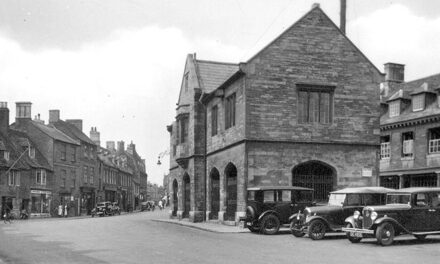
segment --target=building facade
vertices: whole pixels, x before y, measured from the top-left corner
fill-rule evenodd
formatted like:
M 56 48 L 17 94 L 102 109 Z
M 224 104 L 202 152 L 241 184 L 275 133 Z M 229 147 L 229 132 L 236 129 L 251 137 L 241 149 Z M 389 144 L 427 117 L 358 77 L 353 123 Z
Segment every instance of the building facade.
M 431 76 L 408 82 L 404 82 L 404 64 L 386 63 L 385 68 L 386 78 L 381 87 L 381 141 L 380 164 L 380 185 L 392 188 L 399 188 L 425 186 L 433 187 L 440 186 L 440 100 L 439 96 L 440 86 L 440 74 Z
M 195 221 L 214 219 L 235 222 L 245 214 L 247 188 L 257 186 L 284 186 L 294 185 L 314 188 L 316 200 L 326 200 L 329 192 L 343 187 L 356 186 L 378 185 L 378 158 L 380 134 L 379 125 L 380 106 L 379 101 L 379 86 L 384 76 L 354 45 L 318 6 L 314 5 L 309 12 L 254 56 L 244 63 L 234 64 L 198 60 L 194 55 L 188 55 L 181 87 L 175 122 L 167 128 L 171 135 L 170 174 L 171 206 L 170 215 Z

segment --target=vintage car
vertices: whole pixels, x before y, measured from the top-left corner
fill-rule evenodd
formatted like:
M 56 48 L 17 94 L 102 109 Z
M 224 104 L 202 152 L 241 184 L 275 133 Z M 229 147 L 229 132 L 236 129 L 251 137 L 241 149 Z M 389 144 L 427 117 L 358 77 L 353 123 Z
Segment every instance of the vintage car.
M 386 193 L 394 190 L 381 187 L 357 187 L 355 188 L 347 188 L 336 191 L 330 193 L 328 204 L 324 206 L 308 207 L 301 213 L 301 212 L 294 214 L 289 218 L 290 225 L 290 229 L 293 235 L 300 238 L 306 234 L 313 240 L 319 240 L 323 238 L 327 232 L 340 232 L 345 225 L 345 219 L 357 210 L 361 210 L 365 205 L 381 205 L 385 204 L 386 197 Z
M 120 215 L 121 213 L 120 207 L 119 206 L 117 202 L 113 202 L 111 208 L 111 214 L 113 215 L 117 214 Z
M 412 235 L 419 239 L 423 240 L 428 235 L 440 234 L 440 188 L 415 187 L 396 190 L 387 194 L 387 201 L 386 205 L 380 206 L 367 206 L 361 211 L 354 212 L 353 216 L 346 218 L 347 225 L 343 229 L 347 234 L 347 238 L 353 243 L 357 243 L 365 236 L 369 236 L 376 237 L 378 243 L 383 246 L 387 246 L 392 244 L 395 236 L 399 235 L 408 234 Z
M 303 209 L 307 206 L 313 206 L 313 189 L 291 186 L 269 186 L 267 187 L 258 187 L 248 188 L 247 201 L 246 216 L 240 218 L 240 225 L 246 227 L 252 232 L 260 232 L 268 235 L 277 233 L 281 225 L 288 224 L 289 217 L 292 213 Z
M 108 202 L 103 202 L 97 203 L 96 207 L 93 210 L 92 208 L 91 216 L 94 217 L 95 215 L 100 216 L 113 215 L 113 213 L 112 206 L 113 208 L 112 202 L 106 201 Z

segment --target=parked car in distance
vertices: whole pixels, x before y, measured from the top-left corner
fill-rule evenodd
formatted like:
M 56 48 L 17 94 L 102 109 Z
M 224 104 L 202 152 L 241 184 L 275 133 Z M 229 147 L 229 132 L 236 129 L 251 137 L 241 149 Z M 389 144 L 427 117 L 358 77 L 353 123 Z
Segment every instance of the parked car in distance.
M 424 239 L 428 235 L 433 235 L 440 234 L 440 187 L 433 188 L 425 187 L 413 187 L 396 190 L 387 194 L 387 200 L 386 205 L 380 206 L 368 206 L 362 209 L 362 216 L 359 211 L 354 212 L 353 216 L 346 218 L 347 227 L 342 229 L 347 233 L 347 238 L 353 243 L 357 243 L 365 236 L 369 236 L 376 237 L 378 243 L 383 246 L 387 246 L 393 243 L 395 236 L 406 234 L 412 235 L 419 239 Z
M 269 235 L 277 233 L 281 225 L 288 224 L 289 217 L 292 213 L 303 209 L 307 206 L 313 206 L 313 189 L 293 186 L 264 186 L 262 187 L 253 187 L 247 189 L 247 201 L 246 216 L 240 218 L 240 224 L 247 228 L 252 232 L 260 232 L 264 234 Z
M 150 201 L 144 201 L 146 202 L 141 202 L 141 211 L 148 211 L 153 210 L 154 202 Z
M 95 215 L 100 216 L 111 215 L 113 214 L 112 209 L 112 202 L 106 201 L 107 202 L 103 202 L 97 203 L 96 207 L 93 210 L 92 208 L 91 216 L 94 217 Z
M 382 187 L 357 187 L 353 188 L 347 188 L 336 191 L 330 193 L 328 204 L 324 206 L 308 207 L 301 213 L 301 212 L 294 214 L 289 218 L 291 231 L 294 236 L 301 237 L 307 234 L 312 240 L 319 240 L 323 238 L 327 232 L 340 232 L 345 225 L 345 219 L 357 210 L 361 210 L 365 205 L 381 205 L 385 204 L 387 192 L 393 191 L 393 189 L 389 189 Z
M 113 215 L 117 214 L 120 215 L 121 213 L 120 207 L 119 206 L 117 202 L 113 202 L 111 206 L 111 214 Z

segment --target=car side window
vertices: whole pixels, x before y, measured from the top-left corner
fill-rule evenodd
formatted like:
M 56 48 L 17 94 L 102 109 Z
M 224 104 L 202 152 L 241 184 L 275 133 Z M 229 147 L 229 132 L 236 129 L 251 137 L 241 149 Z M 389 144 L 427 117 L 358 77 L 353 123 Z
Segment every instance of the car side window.
M 375 194 L 364 194 L 363 197 L 363 205 L 377 205 L 381 204 L 381 195 Z
M 346 197 L 347 205 L 351 206 L 356 205 L 361 205 L 361 195 L 357 194 L 347 194 L 347 199 Z
M 272 191 L 264 191 L 264 202 L 274 202 L 275 200 L 275 193 L 272 189 Z
M 423 193 L 417 193 L 415 199 L 416 203 L 416 207 L 426 207 L 428 205 L 427 200 L 427 198 L 425 194 Z
M 439 207 L 440 205 L 440 193 L 432 193 L 431 196 L 431 204 L 429 204 L 433 207 Z
M 291 193 L 293 192 L 289 190 L 283 190 L 280 197 L 279 196 L 279 201 L 287 202 L 291 202 L 292 200 Z

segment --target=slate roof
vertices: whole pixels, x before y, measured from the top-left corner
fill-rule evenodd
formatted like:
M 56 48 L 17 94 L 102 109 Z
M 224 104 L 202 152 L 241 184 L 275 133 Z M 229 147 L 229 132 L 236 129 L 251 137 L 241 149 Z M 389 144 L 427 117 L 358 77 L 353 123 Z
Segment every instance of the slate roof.
M 73 139 L 56 128 L 54 126 L 41 124 L 33 121 L 30 123 L 47 135 L 52 138 L 59 141 L 72 144 L 79 145 L 79 142 Z
M 92 140 L 79 129 L 74 125 L 69 123 L 62 120 L 59 120 L 53 124 L 57 129 L 61 131 L 65 134 L 74 139 L 76 139 L 91 145 L 96 145 Z
M 387 102 L 397 99 L 401 98 L 406 99 L 411 99 L 411 95 L 418 94 L 424 92 L 434 95 L 436 90 L 440 88 L 440 74 L 434 75 L 412 81 L 400 84 L 399 87 L 402 88 L 388 98 Z M 440 116 L 440 109 L 438 105 L 438 98 L 432 102 L 428 104 L 429 100 L 425 100 L 426 104 L 423 110 L 414 112 L 412 109 L 412 105 L 407 106 L 406 108 L 402 110 L 399 116 L 389 117 L 389 111 L 381 116 L 380 121 L 381 126 L 388 125 L 396 123 L 400 123 L 423 118 L 431 116 Z
M 199 76 L 200 85 L 204 93 L 210 93 L 216 89 L 228 79 L 235 73 L 239 70 L 238 64 L 219 62 L 199 60 L 195 60 L 198 78 Z
M 14 164 L 14 169 L 23 170 L 31 169 L 30 168 L 29 164 L 25 161 L 27 161 L 25 156 L 24 154 L 22 158 L 18 159 L 22 153 L 23 151 L 21 147 L 17 142 L 10 137 L 9 134 L 7 135 L 0 133 L 0 141 L 3 145 L 5 150 L 9 152 L 9 160 L 4 159 L 3 155 L 0 158 L 0 167 L 4 167 L 9 168 Z M 16 162 L 15 164 L 13 163 Z

